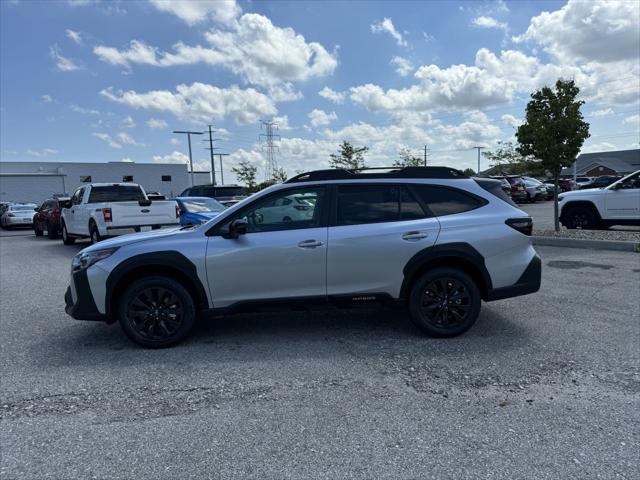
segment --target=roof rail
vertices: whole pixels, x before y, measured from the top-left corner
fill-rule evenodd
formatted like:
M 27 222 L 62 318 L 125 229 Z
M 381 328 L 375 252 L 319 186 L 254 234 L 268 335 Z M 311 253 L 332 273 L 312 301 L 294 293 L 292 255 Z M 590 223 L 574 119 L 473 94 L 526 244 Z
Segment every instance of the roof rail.
M 285 183 L 294 183 L 310 181 L 335 180 L 394 178 L 461 179 L 469 178 L 460 171 L 449 167 L 438 167 L 410 166 L 408 167 L 378 167 L 355 169 L 329 169 L 312 171 L 299 174 L 287 180 Z

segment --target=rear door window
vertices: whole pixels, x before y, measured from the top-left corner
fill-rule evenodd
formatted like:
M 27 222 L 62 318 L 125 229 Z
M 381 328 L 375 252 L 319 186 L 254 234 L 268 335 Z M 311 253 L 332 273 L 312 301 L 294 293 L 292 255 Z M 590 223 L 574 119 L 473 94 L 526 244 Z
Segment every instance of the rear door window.
M 395 185 L 351 185 L 338 187 L 337 202 L 337 225 L 352 225 L 398 221 L 400 213 L 399 187 Z
M 413 187 L 420 198 L 429 208 L 435 216 L 442 216 L 455 214 L 470 211 L 480 207 L 485 203 L 482 199 L 457 189 L 453 188 L 429 185 L 414 185 Z

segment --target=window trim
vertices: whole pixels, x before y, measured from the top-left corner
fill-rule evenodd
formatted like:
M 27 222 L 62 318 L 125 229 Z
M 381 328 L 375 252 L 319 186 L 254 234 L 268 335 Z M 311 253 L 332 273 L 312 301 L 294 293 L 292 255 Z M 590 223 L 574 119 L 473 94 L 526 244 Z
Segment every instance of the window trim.
M 331 201 L 331 212 L 329 224 L 330 227 L 353 227 L 361 225 L 370 225 L 384 223 L 391 223 L 424 220 L 436 217 L 422 200 L 410 187 L 412 183 L 396 182 L 341 182 L 332 185 Z M 401 191 L 404 187 L 410 195 L 416 200 L 422 209 L 424 214 L 423 218 L 415 219 L 405 219 L 399 218 L 395 220 L 387 221 L 388 220 L 353 224 L 344 225 L 338 224 L 338 217 L 337 213 L 338 205 L 338 189 L 343 186 L 351 187 L 354 186 L 393 186 L 398 188 L 398 203 L 400 208 L 399 215 L 402 211 L 401 204 Z
M 251 235 L 278 232 L 301 230 L 307 230 L 311 228 L 324 228 L 328 227 L 328 222 L 329 212 L 332 205 L 332 185 L 313 184 L 308 186 L 298 185 L 287 188 L 280 189 L 266 195 L 261 196 L 237 211 L 222 218 L 206 232 L 205 236 L 223 236 L 227 233 L 222 230 L 224 225 L 242 216 L 247 211 L 253 208 L 258 202 L 262 202 L 272 197 L 281 195 L 286 196 L 288 192 L 299 190 L 309 190 L 316 189 L 325 191 L 325 206 L 321 209 L 319 225 L 307 228 L 294 228 L 283 230 L 277 230 L 258 232 L 249 232 L 245 235 Z

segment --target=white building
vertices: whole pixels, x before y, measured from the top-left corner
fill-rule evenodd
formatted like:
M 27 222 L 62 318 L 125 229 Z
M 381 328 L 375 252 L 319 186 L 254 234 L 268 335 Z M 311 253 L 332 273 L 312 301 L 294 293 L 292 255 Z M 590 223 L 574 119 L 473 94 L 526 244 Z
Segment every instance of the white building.
M 186 164 L 171 164 L 120 162 L 99 163 L 83 162 L 11 162 L 1 161 L 0 166 L 0 201 L 29 202 L 39 203 L 55 193 L 73 193 L 76 188 L 85 183 L 98 182 L 122 182 L 126 181 L 141 184 L 145 190 L 159 192 L 169 197 L 179 195 L 182 191 L 190 186 L 190 178 Z M 209 172 L 194 172 L 195 184 L 209 184 Z

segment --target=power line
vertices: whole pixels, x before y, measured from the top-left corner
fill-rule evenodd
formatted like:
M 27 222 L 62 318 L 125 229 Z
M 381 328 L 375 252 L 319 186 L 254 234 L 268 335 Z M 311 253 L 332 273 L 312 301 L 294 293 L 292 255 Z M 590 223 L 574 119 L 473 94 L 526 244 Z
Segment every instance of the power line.
M 259 139 L 265 138 L 266 142 L 262 147 L 265 152 L 266 159 L 265 172 L 265 181 L 272 179 L 277 169 L 276 151 L 278 147 L 274 143 L 274 138 L 279 141 L 280 135 L 274 133 L 274 127 L 277 131 L 278 126 L 277 122 L 262 120 L 261 125 L 265 128 L 266 132 L 265 134 L 260 134 Z

